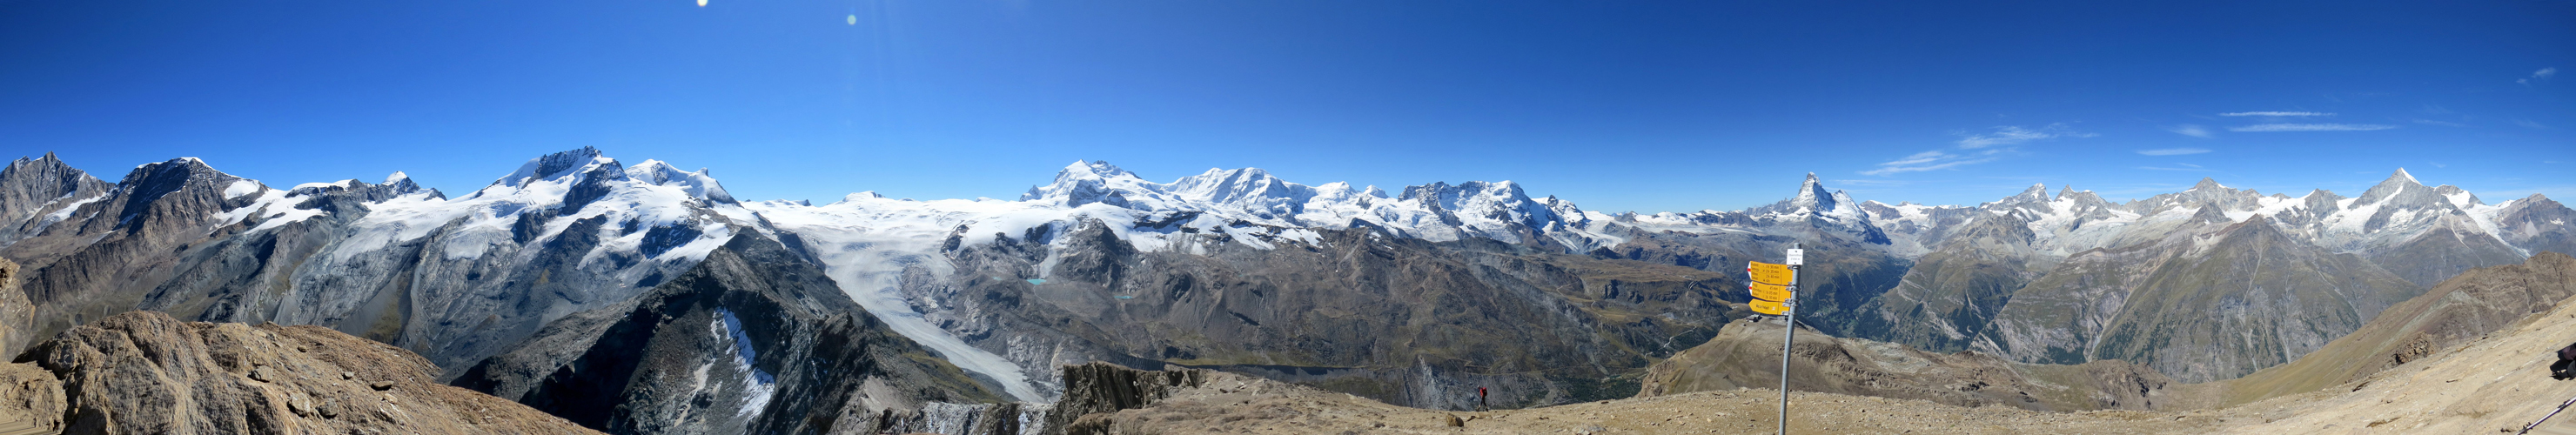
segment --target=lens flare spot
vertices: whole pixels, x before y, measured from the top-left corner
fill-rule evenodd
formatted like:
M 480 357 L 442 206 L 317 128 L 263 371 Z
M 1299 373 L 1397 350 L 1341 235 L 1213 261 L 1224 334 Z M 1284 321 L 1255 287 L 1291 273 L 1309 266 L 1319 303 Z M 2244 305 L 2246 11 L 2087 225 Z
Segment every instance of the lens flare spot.
M 705 7 L 707 4 L 708 0 L 697 0 L 696 2 L 698 7 Z
M 853 26 L 857 23 L 857 17 L 853 14 L 848 16 L 846 20 L 847 24 Z

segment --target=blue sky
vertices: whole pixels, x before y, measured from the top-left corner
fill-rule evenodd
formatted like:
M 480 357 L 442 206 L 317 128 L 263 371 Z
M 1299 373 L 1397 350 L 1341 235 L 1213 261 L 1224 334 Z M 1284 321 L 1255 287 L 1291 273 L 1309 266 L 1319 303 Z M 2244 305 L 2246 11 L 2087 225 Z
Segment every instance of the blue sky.
M 195 155 L 228 172 L 281 185 L 352 178 L 374 180 L 396 170 L 455 195 L 476 189 L 539 154 L 593 145 L 629 163 L 651 158 L 712 170 L 741 198 L 831 200 L 862 189 L 913 198 L 1013 197 L 1075 159 L 1103 159 L 1161 181 L 1217 167 L 1262 167 L 1292 181 L 1396 185 L 1509 179 L 1600 211 L 1734 209 L 1783 199 L 1809 171 L 1863 199 L 1968 204 L 2005 197 L 2033 183 L 2070 184 L 2121 199 L 2183 189 L 2200 178 L 2295 195 L 2320 187 L 2352 195 L 2402 166 L 2428 183 L 2461 185 L 2494 202 L 2537 192 L 2576 197 L 2576 2 L 2049 2 L 1936 5 L 1925 2 L 1223 1 L 836 0 L 311 2 L 99 2 L 0 0 L 0 154 L 52 152 L 111 181 L 140 163 Z

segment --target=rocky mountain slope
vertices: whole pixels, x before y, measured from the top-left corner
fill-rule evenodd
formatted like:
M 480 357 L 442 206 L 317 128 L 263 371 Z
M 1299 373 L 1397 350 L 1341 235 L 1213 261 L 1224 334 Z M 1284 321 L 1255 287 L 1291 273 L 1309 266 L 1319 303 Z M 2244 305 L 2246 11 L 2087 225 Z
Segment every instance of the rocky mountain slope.
M 2217 404 L 2238 404 L 2266 398 L 2312 392 L 2369 378 L 2377 373 L 2431 357 L 2434 353 L 2490 336 L 2525 321 L 2527 317 L 2551 310 L 2576 295 L 2576 259 L 2556 252 L 2542 252 L 2520 264 L 2486 267 L 2465 272 L 2436 285 L 2430 292 L 2391 307 L 2356 331 L 2337 339 L 2304 358 L 2242 377 L 2191 388 L 2208 390 L 2193 393 L 2214 396 L 2208 401 Z
M 2411 332 L 2438 331 L 2495 319 L 2512 318 L 2501 327 L 2451 346 L 2398 352 L 2414 356 L 2403 363 L 2318 390 L 2214 408 L 2174 411 L 2037 412 L 2008 406 L 1964 407 L 1924 400 L 1802 392 L 1791 394 L 1791 430 L 1809 432 L 1968 434 L 2047 433 L 2189 434 L 2222 433 L 2512 433 L 2550 413 L 2560 403 L 2576 396 L 2576 381 L 2551 380 L 2548 369 L 2557 349 L 2576 339 L 2576 299 L 2559 297 L 2530 312 L 2527 298 L 2544 298 L 2564 285 L 2565 256 L 2545 253 L 2525 265 L 2482 268 L 2436 286 L 2452 292 L 2411 301 L 2391 313 L 2416 313 L 2414 321 L 2375 321 L 2365 331 L 2378 331 L 2380 325 L 2406 325 Z M 1209 373 L 1200 381 L 1133 398 L 1134 405 L 1105 409 L 1077 418 L 1084 433 L 1468 433 L 1767 433 L 1775 427 L 1776 391 L 1760 388 L 1726 389 L 1526 409 L 1479 412 L 1436 411 L 1392 406 L 1343 394 L 1229 374 Z M 2380 358 L 2353 358 L 2340 351 L 2345 348 L 2382 350 L 2386 340 L 2348 340 L 2303 359 L 2342 367 L 2347 360 L 2376 365 Z M 2224 396 L 2223 384 L 2176 385 L 2162 391 L 2183 409 L 2216 402 L 2193 402 Z M 2576 421 L 2562 415 L 2539 428 L 2543 434 L 2576 429 Z M 1922 357 L 1854 357 L 1858 361 L 1882 363 Z M 2246 379 L 2303 367 L 2294 363 Z M 2447 299 L 2450 307 L 2415 311 L 2418 306 L 2431 307 Z M 1810 370 L 1835 370 L 1815 363 Z
M 61 379 L 59 391 L 66 400 L 56 411 L 65 433 L 262 433 L 568 434 L 595 433 L 563 419 L 501 399 L 435 382 L 440 370 L 425 359 L 394 347 L 318 327 L 182 322 L 157 312 L 137 311 L 113 316 L 69 330 L 21 355 L 21 363 L 31 362 Z
M 540 157 L 471 196 L 451 200 L 396 173 L 380 184 L 349 180 L 279 189 L 217 171 L 198 159 L 184 158 L 139 166 L 119 182 L 100 190 L 85 182 L 55 182 L 87 177 L 51 158 L 15 162 L 0 183 L 71 192 L 50 198 L 0 195 L 0 209 L 50 211 L 16 223 L 17 237 L 0 239 L 0 255 L 27 265 L 26 289 L 38 312 L 30 327 L 42 336 L 125 310 L 148 309 L 197 320 L 325 325 L 353 334 L 410 348 L 450 366 L 463 367 L 529 335 L 546 322 L 581 309 L 615 303 L 692 264 L 733 228 L 718 210 L 732 201 L 702 173 L 682 173 L 654 160 L 630 169 L 587 149 Z
M 744 231 L 692 268 L 633 300 L 560 319 L 521 345 L 466 370 L 454 384 L 497 395 L 608 433 L 689 433 L 693 434 L 879 432 L 903 428 L 895 413 L 915 413 L 931 402 L 968 403 L 1000 401 L 999 396 L 917 344 L 894 333 L 846 297 L 805 258 L 754 232 Z
M 2399 348 L 2398 355 L 2414 355 L 2407 362 L 2314 392 L 2249 403 L 2236 408 L 2278 409 L 2290 415 L 2270 422 L 2234 429 L 2238 433 L 2496 433 L 2511 432 L 2551 412 L 2558 404 L 2576 397 L 2576 381 L 2551 380 L 2549 367 L 2556 359 L 2555 351 L 2576 341 L 2576 304 L 2562 297 L 2536 312 L 2513 302 L 2521 297 L 2554 294 L 2565 288 L 2566 257 L 2558 256 L 2514 271 L 2512 265 L 2485 275 L 2473 272 L 2453 281 L 2461 290 L 2441 299 L 2454 300 L 2451 308 L 2431 307 L 2408 328 L 2414 337 L 2435 336 L 2483 321 L 2504 320 L 2502 327 L 2455 345 L 2414 349 Z M 2351 341 L 2354 349 L 2378 349 L 2388 335 L 2375 334 Z M 2549 281 L 2529 292 L 2492 290 L 2519 287 L 2511 282 L 2536 278 Z M 2563 414 L 2551 423 L 2559 431 L 2576 429 L 2576 421 Z M 2309 369 L 2316 374 L 2339 374 L 2337 369 Z M 2317 359 L 2321 363 L 2339 365 L 2346 362 L 2335 359 Z M 2352 362 L 2372 365 L 2382 358 L 2370 358 Z

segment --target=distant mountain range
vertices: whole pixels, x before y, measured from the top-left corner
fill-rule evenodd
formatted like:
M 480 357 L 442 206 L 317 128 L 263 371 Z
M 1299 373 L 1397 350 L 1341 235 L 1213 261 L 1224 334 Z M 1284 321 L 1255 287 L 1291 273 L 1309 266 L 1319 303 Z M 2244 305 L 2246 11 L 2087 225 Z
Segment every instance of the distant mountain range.
M 1290 183 L 1258 169 L 1214 170 L 1159 184 L 1104 162 L 1076 162 L 1016 200 L 897 200 L 862 191 L 830 204 L 736 200 L 713 177 L 649 159 L 631 166 L 588 148 L 534 158 L 482 189 L 453 198 L 396 174 L 378 183 L 352 180 L 277 188 L 184 158 L 141 165 L 113 184 L 46 157 L 19 159 L 0 172 L 0 256 L 25 264 L 23 291 L 36 308 L 0 348 L 14 354 L 44 336 L 132 309 L 159 310 L 182 320 L 320 325 L 416 351 L 446 370 L 443 380 L 503 396 L 611 433 L 734 432 L 806 427 L 817 412 L 893 425 L 889 411 L 922 412 L 937 403 L 1047 402 L 1062 394 L 1055 367 L 1099 360 L 1149 368 L 1173 363 L 1251 373 L 1418 407 L 1463 407 L 1476 386 L 1497 387 L 1496 403 L 1529 406 L 1634 395 L 1647 365 L 1704 342 L 1745 311 L 1740 269 L 1745 261 L 1774 261 L 1791 242 L 1808 246 L 1801 319 L 1831 335 L 1901 343 L 1936 352 L 1975 350 L 2030 364 L 2125 359 L 2188 383 L 2236 377 L 2307 354 L 2438 281 L 2475 267 L 2518 263 L 2535 252 L 2576 250 L 2570 209 L 2539 195 L 2491 204 L 2453 186 L 2427 187 L 2402 171 L 2358 196 L 2261 194 L 2205 180 L 2189 190 L 2115 204 L 2089 192 L 2041 187 L 1974 207 L 1859 201 L 1810 177 L 1786 200 L 1745 210 L 1647 214 L 1591 212 L 1559 197 L 1530 198 L 1516 182 L 1429 183 L 1399 189 Z M 695 402 L 731 404 L 735 414 L 685 413 Z M 677 415 L 698 420 L 677 427 L 633 424 Z M 668 376 L 692 369 L 704 383 L 671 385 Z M 623 355 L 667 355 L 605 371 Z M 854 396 L 781 395 L 848 388 Z M 825 353 L 817 343 L 868 343 Z

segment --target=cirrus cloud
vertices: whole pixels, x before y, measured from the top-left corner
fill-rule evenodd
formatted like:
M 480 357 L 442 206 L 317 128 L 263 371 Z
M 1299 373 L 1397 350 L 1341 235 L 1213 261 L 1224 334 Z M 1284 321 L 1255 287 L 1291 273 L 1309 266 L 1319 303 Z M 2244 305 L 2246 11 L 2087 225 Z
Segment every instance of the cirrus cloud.
M 2182 135 L 2203 138 L 2213 138 L 2214 134 L 2210 131 L 2202 126 L 2191 124 L 2182 124 L 2174 127 L 2166 127 L 2165 129 L 2171 132 Z
M 2272 124 L 2261 124 L 2228 128 L 2228 130 L 2238 132 L 2294 132 L 2317 131 L 2367 131 L 2393 129 L 2399 127 L 2392 125 L 2363 124 L 2321 123 L 2274 123 Z
M 1865 175 L 1883 176 L 1902 173 L 1938 170 L 1994 161 L 2016 150 L 2017 145 L 2030 142 L 2063 138 L 2081 138 L 2098 136 L 2097 134 L 2075 131 L 2062 122 L 2034 128 L 2015 126 L 2000 126 L 1987 133 L 1953 133 L 1962 137 L 1954 143 L 1957 151 L 1935 150 L 1921 152 L 1878 164 L 1876 168 L 1859 172 Z
M 1961 149 L 1972 149 L 2003 145 L 2013 145 L 2027 142 L 2065 137 L 2092 137 L 2096 134 L 2073 131 L 2063 123 L 2054 123 L 2034 129 L 2015 126 L 2003 126 L 1995 127 L 1993 132 L 1981 134 L 1961 134 L 1962 138 L 1956 142 Z

